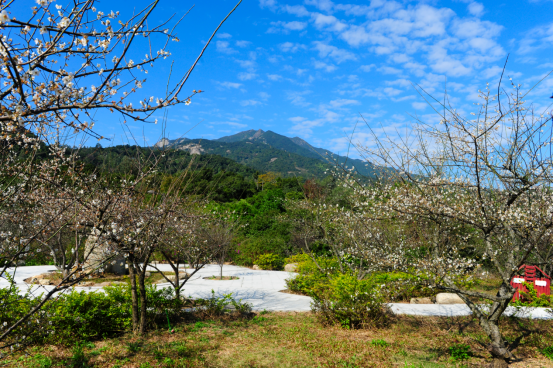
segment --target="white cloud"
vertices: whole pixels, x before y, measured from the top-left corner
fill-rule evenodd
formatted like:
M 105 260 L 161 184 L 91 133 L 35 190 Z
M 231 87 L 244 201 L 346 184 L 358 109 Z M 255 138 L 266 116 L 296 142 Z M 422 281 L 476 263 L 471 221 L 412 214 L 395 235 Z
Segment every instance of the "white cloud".
M 219 38 L 225 39 L 233 37 L 232 36 L 232 35 L 228 33 L 218 33 L 217 36 Z
M 241 67 L 246 69 L 250 72 L 254 72 L 256 68 L 257 64 L 255 60 L 247 60 L 235 59 L 235 63 L 236 61 Z
M 266 100 L 271 97 L 268 93 L 264 92 L 260 92 L 259 95 L 261 99 L 265 101 Z
M 315 61 L 314 63 L 314 67 L 317 69 L 323 69 L 327 72 L 331 72 L 337 69 L 337 67 L 333 65 L 324 63 L 324 62 L 319 61 Z
M 473 2 L 468 5 L 468 10 L 470 14 L 476 17 L 478 17 L 482 16 L 484 12 L 484 8 L 483 4 L 477 2 Z
M 340 37 L 344 40 L 351 46 L 357 47 L 361 45 L 369 42 L 370 38 L 369 34 L 364 27 L 360 26 L 353 25 L 347 30 L 341 33 Z
M 260 0 L 259 3 L 260 7 L 263 8 L 268 8 L 275 11 L 277 3 L 276 0 Z
M 452 22 L 452 27 L 451 27 L 454 36 L 464 39 L 468 38 L 479 37 L 494 38 L 499 36 L 504 27 L 489 21 L 484 21 L 477 19 L 457 19 Z
M 312 13 L 312 18 L 314 22 L 315 27 L 320 30 L 339 32 L 343 31 L 347 26 L 346 24 L 340 21 L 334 16 L 325 15 L 318 13 Z
M 283 23 L 283 27 L 290 30 L 295 30 L 297 31 L 305 29 L 307 27 L 307 23 L 303 22 L 295 21 L 290 21 L 292 22 Z
M 378 71 L 385 74 L 401 74 L 404 72 L 400 69 L 388 66 L 383 66 L 379 68 L 378 67 Z
M 247 125 L 246 124 L 231 122 L 224 122 L 226 123 L 221 123 L 221 125 L 229 125 L 234 127 L 241 128 L 247 127 Z
M 229 42 L 227 41 L 216 41 L 216 47 L 217 51 L 222 53 L 231 54 L 236 53 L 237 51 L 229 47 Z
M 248 100 L 244 100 L 240 102 L 240 105 L 243 106 L 256 106 L 261 104 L 261 102 L 256 100 L 250 99 Z
M 248 72 L 240 72 L 238 75 L 238 79 L 243 80 L 241 81 L 251 80 L 257 77 L 257 74 Z
M 363 65 L 359 67 L 359 69 L 365 72 L 369 72 L 373 69 L 377 67 L 376 66 L 375 64 L 372 64 L 368 65 Z
M 424 102 L 414 102 L 410 105 L 412 105 L 412 107 L 418 110 L 424 110 L 428 107 L 428 103 Z
M 302 107 L 307 107 L 311 105 L 311 103 L 306 100 L 304 96 L 305 96 L 311 93 L 311 91 L 306 90 L 304 91 L 291 91 L 287 92 L 287 99 L 294 105 Z
M 544 48 L 550 47 L 553 43 L 553 23 L 548 23 L 550 24 L 534 27 L 536 28 L 531 29 L 521 41 L 519 41 L 520 45 L 517 53 L 523 54 L 527 54 L 532 53 Z
M 330 57 L 335 60 L 338 64 L 348 60 L 356 60 L 356 56 L 352 53 L 343 49 L 340 49 L 334 46 L 323 43 L 319 41 L 314 41 L 314 49 L 319 52 L 319 57 L 324 58 Z
M 323 11 L 330 12 L 332 9 L 334 5 L 332 1 L 328 0 L 305 0 L 305 4 L 309 5 L 314 6 L 320 10 Z
M 219 85 L 225 88 L 231 88 L 236 89 L 241 87 L 243 85 L 239 83 L 230 82 L 226 81 L 224 82 L 219 82 Z
M 291 6 L 286 4 L 283 8 L 283 10 L 290 14 L 296 15 L 301 17 L 310 15 L 310 14 L 304 6 L 300 5 L 295 5 Z
M 281 77 L 283 76 L 276 74 L 267 74 L 267 78 L 272 81 L 278 81 L 283 78 Z
M 248 46 L 252 43 L 250 41 L 240 40 L 241 41 L 236 41 L 236 43 L 235 43 L 237 47 L 243 48 Z
M 405 79 L 396 79 L 398 80 L 390 81 L 385 81 L 386 85 L 403 87 L 404 88 L 409 88 L 412 86 L 410 81 L 409 81 Z
M 285 22 L 281 21 L 276 21 L 278 22 L 271 22 L 271 27 L 266 31 L 269 33 L 281 33 L 288 34 L 290 30 L 291 31 L 300 31 L 306 28 L 308 23 L 296 21 Z
M 396 96 L 402 93 L 404 91 L 395 88 L 389 87 L 387 87 L 383 90 L 385 94 L 391 97 L 394 96 Z
M 285 42 L 281 44 L 280 43 L 279 48 L 284 52 L 291 52 L 293 53 L 301 49 L 302 50 L 308 49 L 307 48 L 305 45 L 297 43 L 287 42 Z
M 335 100 L 331 100 L 329 103 L 329 107 L 334 108 L 340 108 L 344 106 L 351 105 L 358 105 L 361 103 L 357 100 L 347 99 L 339 99 Z
M 336 4 L 334 8 L 337 10 L 344 11 L 346 15 L 361 16 L 368 16 L 371 12 L 371 6 L 362 5 L 340 4 Z M 376 5 L 377 1 L 372 1 L 371 4 L 372 6 Z

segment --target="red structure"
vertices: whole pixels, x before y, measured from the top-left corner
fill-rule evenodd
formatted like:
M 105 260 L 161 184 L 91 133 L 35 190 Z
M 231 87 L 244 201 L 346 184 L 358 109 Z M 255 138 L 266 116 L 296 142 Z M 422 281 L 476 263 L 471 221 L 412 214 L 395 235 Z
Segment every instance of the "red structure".
M 519 269 L 519 271 L 524 268 L 524 275 L 522 276 L 515 275 L 511 280 L 510 284 L 516 289 L 516 291 L 513 297 L 513 302 L 522 298 L 521 292 L 527 292 L 528 290 L 524 283 L 532 283 L 534 287 L 537 292 L 537 296 L 544 295 L 551 295 L 551 277 L 546 274 L 541 269 L 536 266 L 523 265 Z

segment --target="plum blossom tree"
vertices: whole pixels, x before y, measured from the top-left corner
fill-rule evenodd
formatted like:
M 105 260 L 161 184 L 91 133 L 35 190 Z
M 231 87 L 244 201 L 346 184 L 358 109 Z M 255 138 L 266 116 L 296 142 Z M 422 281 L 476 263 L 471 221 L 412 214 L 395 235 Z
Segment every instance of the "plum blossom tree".
M 492 366 L 504 367 L 513 355 L 500 330 L 499 321 L 516 291 L 509 283 L 520 267 L 529 262 L 550 268 L 552 263 L 553 192 L 551 188 L 553 163 L 551 147 L 553 140 L 551 116 L 545 111 L 538 113 L 534 107 L 527 107 L 521 86 L 511 83 L 512 91 L 498 90 L 496 95 L 488 88 L 480 92 L 482 101 L 471 119 L 464 118 L 446 102 L 439 105 L 443 108 L 438 125 L 419 121 L 414 139 L 410 140 L 388 136 L 375 138 L 373 147 L 358 145 L 359 150 L 368 159 L 384 168 L 379 183 L 369 186 L 362 185 L 344 174 L 344 182 L 355 190 L 354 210 L 336 217 L 351 216 L 354 220 L 345 229 L 350 241 L 343 251 L 370 262 L 376 258 L 394 268 L 414 273 L 429 279 L 435 287 L 458 294 L 468 306 L 490 339 L 489 350 L 494 359 Z M 469 290 L 460 280 L 469 275 L 485 261 L 501 277 L 501 284 L 493 294 Z M 403 232 L 394 242 L 384 241 L 389 233 L 380 229 L 383 222 L 393 225 Z
M 114 251 L 126 251 L 134 264 L 140 260 L 147 260 L 159 234 L 151 229 L 165 221 L 174 205 L 139 206 L 140 186 L 153 172 L 158 161 L 155 154 L 151 164 L 136 177 L 109 183 L 94 173 L 88 173 L 79 165 L 76 153 L 68 154 L 61 145 L 64 139 L 83 137 L 103 139 L 94 129 L 97 111 L 108 111 L 119 114 L 125 122 L 129 120 L 157 123 L 151 114 L 161 109 L 180 104 L 188 104 L 199 91 L 185 92 L 185 84 L 216 32 L 240 3 L 236 5 L 215 30 L 188 70 L 167 86 L 165 95 L 136 98 L 139 91 L 146 83 L 149 69 L 171 55 L 168 49 L 169 41 L 179 41 L 175 30 L 182 18 L 167 26 L 169 21 L 153 26 L 148 21 L 158 4 L 157 0 L 127 19 L 120 19 L 119 12 L 103 13 L 95 0 L 76 1 L 63 4 L 47 0 L 37 0 L 35 6 L 26 9 L 28 3 L 16 1 L 0 3 L 0 278 L 9 280 L 11 291 L 15 286 L 11 275 L 15 270 L 10 267 L 40 252 L 50 252 L 63 272 L 63 281 L 47 291 L 24 315 L 2 324 L 0 332 L 0 348 L 20 346 L 34 329 L 31 319 L 54 295 L 80 281 L 83 277 L 74 265 L 89 256 L 82 252 L 82 239 L 93 230 L 98 237 L 112 243 Z M 137 223 L 124 230 L 125 246 L 110 225 L 124 219 L 120 208 L 134 209 L 130 215 Z M 0 298 L 0 310 L 10 310 L 21 298 Z M 68 242 L 60 241 L 70 235 L 75 237 L 74 248 L 67 249 Z M 138 60 L 136 56 L 145 45 L 142 41 L 147 41 L 146 55 Z

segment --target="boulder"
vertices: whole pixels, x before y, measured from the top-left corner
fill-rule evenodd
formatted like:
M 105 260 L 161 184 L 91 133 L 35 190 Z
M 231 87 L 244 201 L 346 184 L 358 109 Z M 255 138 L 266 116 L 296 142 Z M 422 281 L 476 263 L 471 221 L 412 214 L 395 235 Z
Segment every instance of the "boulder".
M 253 270 L 261 270 L 261 268 L 257 265 L 253 265 Z
M 436 296 L 436 303 L 439 304 L 465 304 L 463 300 L 455 293 L 438 293 Z
M 151 272 L 147 271 L 145 273 L 145 278 L 147 278 L 151 276 Z
M 188 273 L 179 273 L 179 282 L 190 276 Z M 170 281 L 176 281 L 176 276 L 174 275 L 172 275 L 167 277 Z M 162 282 L 166 282 L 165 278 L 159 281 Z
M 296 263 L 292 263 L 290 264 L 286 264 L 284 268 L 285 271 L 288 272 L 296 272 L 298 264 Z
M 433 304 L 432 300 L 429 298 L 423 297 L 425 298 L 411 298 L 410 300 L 410 304 Z
M 104 242 L 98 238 L 100 231 L 96 230 L 89 235 L 85 243 L 85 253 L 87 257 L 82 266 L 82 269 L 85 274 L 104 272 L 120 275 L 124 275 L 127 273 L 126 264 L 126 260 L 123 254 L 115 255 L 113 253 L 109 243 Z
M 53 283 L 50 280 L 46 279 L 39 279 L 38 282 L 38 284 L 43 285 L 50 285 Z
M 78 287 L 88 287 L 95 286 L 95 283 L 93 282 L 88 282 L 82 281 L 77 284 Z

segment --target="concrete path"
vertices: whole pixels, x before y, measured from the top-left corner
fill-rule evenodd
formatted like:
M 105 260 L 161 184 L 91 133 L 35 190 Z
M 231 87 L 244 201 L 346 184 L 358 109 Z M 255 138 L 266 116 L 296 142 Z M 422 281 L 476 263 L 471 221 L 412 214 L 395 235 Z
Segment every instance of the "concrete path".
M 227 294 L 232 294 L 233 298 L 251 304 L 253 309 L 257 311 L 311 311 L 311 297 L 282 293 L 278 291 L 286 289 L 286 280 L 295 274 L 281 271 L 260 271 L 242 267 L 225 265 L 223 269 L 223 276 L 238 276 L 238 280 L 205 280 L 204 277 L 219 275 L 220 269 L 215 265 L 208 265 L 193 276 L 185 285 L 183 294 L 195 298 L 210 298 L 213 290 L 217 298 Z M 397 314 L 402 314 L 424 316 L 458 316 L 471 315 L 470 311 L 466 305 L 439 305 L 435 304 L 423 305 L 417 305 L 397 303 L 390 303 L 391 310 Z M 29 290 L 29 286 L 22 280 L 43 273 L 56 270 L 55 266 L 26 266 L 18 267 L 14 277 L 22 295 Z M 553 313 L 548 313 L 546 308 L 523 308 L 518 312 L 518 316 L 537 319 L 553 319 Z M 32 294 L 37 295 L 53 288 L 53 286 L 33 286 Z M 100 287 L 75 287 L 76 290 L 94 291 L 103 289 Z M 0 288 L 8 287 L 9 283 L 5 279 L 0 279 Z M 172 271 L 168 265 L 161 265 L 157 267 L 163 271 Z M 517 311 L 513 308 L 509 308 L 505 314 L 510 315 Z M 157 287 L 170 287 L 170 283 L 160 283 Z

